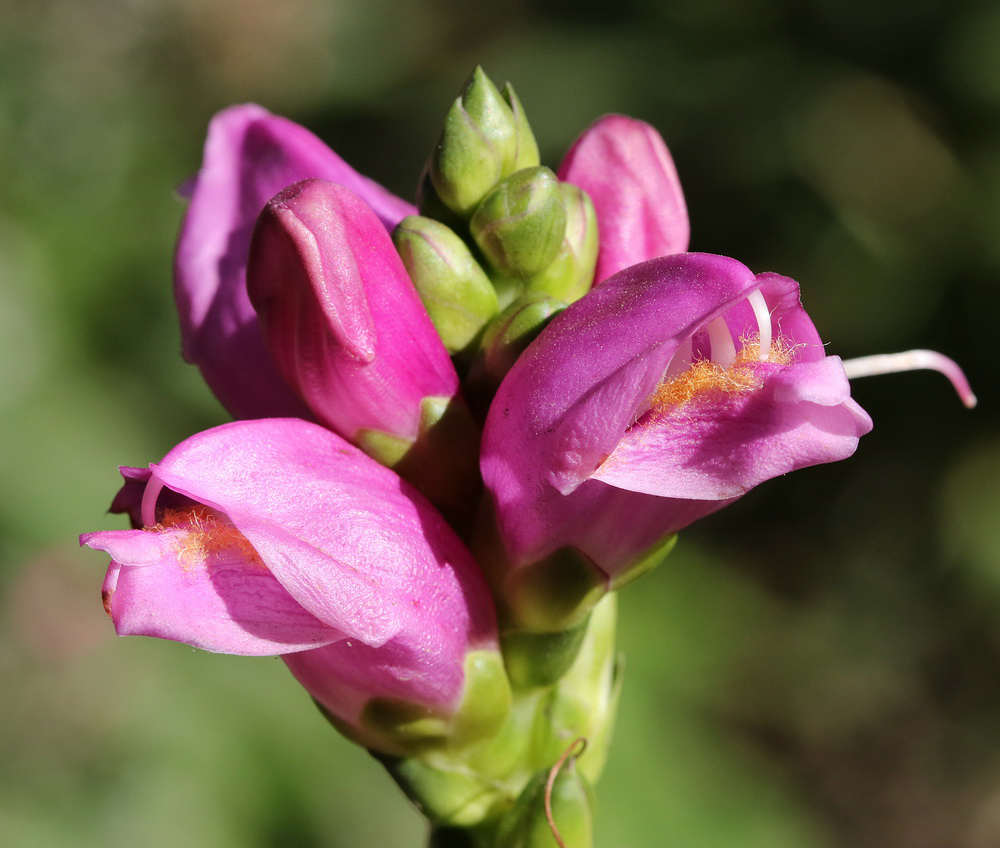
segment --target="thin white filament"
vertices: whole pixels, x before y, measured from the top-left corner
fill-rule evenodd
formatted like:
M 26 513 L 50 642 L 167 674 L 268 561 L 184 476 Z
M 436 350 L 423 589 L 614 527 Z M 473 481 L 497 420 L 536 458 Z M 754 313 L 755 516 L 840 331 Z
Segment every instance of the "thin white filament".
M 720 316 L 709 323 L 706 328 L 709 338 L 711 349 L 711 360 L 727 370 L 736 358 L 735 343 L 724 319 Z
M 768 361 L 771 352 L 772 336 L 772 330 L 770 314 L 761 291 L 757 289 L 747 296 L 747 300 L 754 312 L 759 332 L 759 345 L 758 360 L 762 362 Z
M 960 366 L 951 359 L 935 351 L 917 349 L 900 353 L 874 355 L 847 360 L 843 363 L 848 379 L 923 369 L 938 371 L 947 377 L 965 406 L 971 409 L 976 405 L 977 400 Z

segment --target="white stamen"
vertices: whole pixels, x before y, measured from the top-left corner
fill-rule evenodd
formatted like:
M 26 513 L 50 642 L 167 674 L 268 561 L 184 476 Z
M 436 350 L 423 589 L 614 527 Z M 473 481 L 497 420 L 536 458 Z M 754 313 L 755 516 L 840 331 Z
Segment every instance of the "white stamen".
M 874 355 L 847 360 L 842 364 L 849 379 L 861 377 L 923 369 L 938 371 L 948 378 L 965 406 L 971 409 L 976 405 L 977 400 L 960 366 L 951 359 L 937 352 L 928 350 L 913 350 L 901 353 Z
M 736 357 L 735 345 L 731 334 L 722 316 L 720 316 L 709 323 L 706 328 L 711 346 L 711 360 L 719 365 L 724 369 L 728 369 Z
M 144 527 L 152 527 L 157 524 L 156 515 L 156 503 L 160 493 L 164 487 L 164 483 L 154 475 L 151 475 L 143 494 L 141 505 L 141 517 Z
M 771 352 L 772 336 L 772 330 L 770 314 L 761 291 L 757 288 L 746 298 L 752 308 L 757 322 L 759 333 L 759 345 L 758 360 L 762 362 L 768 361 Z

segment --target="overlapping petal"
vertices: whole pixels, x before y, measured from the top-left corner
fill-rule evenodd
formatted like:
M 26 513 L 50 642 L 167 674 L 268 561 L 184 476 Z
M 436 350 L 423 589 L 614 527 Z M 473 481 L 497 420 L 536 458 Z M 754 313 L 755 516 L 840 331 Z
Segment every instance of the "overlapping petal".
M 558 173 L 559 179 L 576 185 L 588 193 L 596 210 L 600 235 L 599 250 L 594 282 L 599 283 L 627 267 L 656 257 L 683 252 L 688 249 L 689 223 L 683 193 L 672 158 L 661 136 L 650 124 L 621 115 L 608 115 L 599 119 L 580 136 L 565 156 Z
M 428 397 L 452 398 L 458 391 L 458 375 L 380 219 L 360 197 L 342 186 L 320 180 L 308 180 L 292 185 L 269 201 L 255 229 L 246 281 L 271 351 L 285 379 L 307 403 L 315 417 L 352 441 L 360 429 L 375 429 L 412 440 L 418 433 L 422 401 Z
M 267 200 L 290 184 L 313 176 L 343 184 L 363 199 L 388 229 L 416 209 L 355 171 L 308 130 L 254 105 L 242 105 L 218 113 L 209 127 L 202 167 L 193 184 L 190 203 L 179 238 L 175 263 L 175 294 L 180 315 L 185 358 L 198 365 L 213 392 L 236 418 L 307 414 L 304 406 L 284 382 L 268 353 L 245 288 L 247 253 L 254 222 Z

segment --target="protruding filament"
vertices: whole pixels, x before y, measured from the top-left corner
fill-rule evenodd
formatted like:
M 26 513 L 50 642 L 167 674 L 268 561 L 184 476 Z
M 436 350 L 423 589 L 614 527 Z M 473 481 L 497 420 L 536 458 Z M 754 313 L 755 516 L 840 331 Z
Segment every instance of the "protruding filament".
M 951 359 L 937 352 L 928 350 L 912 350 L 906 352 L 891 354 L 881 354 L 852 359 L 844 362 L 844 369 L 850 379 L 861 377 L 923 369 L 938 371 L 948 378 L 965 406 L 971 409 L 976 405 L 977 400 L 960 366 Z
M 151 476 L 144 490 L 141 505 L 141 517 L 144 527 L 148 528 L 153 527 L 157 524 L 156 511 L 156 504 L 160 493 L 164 487 L 164 483 L 154 475 Z
M 759 332 L 759 344 L 758 361 L 767 362 L 771 354 L 772 330 L 770 315 L 761 290 L 757 289 L 748 295 L 747 300 L 754 312 Z
M 711 349 L 711 360 L 716 363 L 724 369 L 728 369 L 736 357 L 735 343 L 723 317 L 720 316 L 709 323 L 706 328 L 709 338 Z

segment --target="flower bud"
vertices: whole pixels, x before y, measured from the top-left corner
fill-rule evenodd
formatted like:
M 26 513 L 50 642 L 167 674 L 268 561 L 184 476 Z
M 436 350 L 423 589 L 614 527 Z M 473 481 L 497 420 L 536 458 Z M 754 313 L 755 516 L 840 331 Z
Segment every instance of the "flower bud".
M 598 252 L 598 225 L 594 207 L 586 192 L 569 183 L 560 183 L 559 187 L 566 213 L 566 226 L 563 242 L 555 258 L 547 268 L 526 282 L 525 291 L 549 295 L 567 303 L 572 303 L 588 292 L 593 284 Z
M 436 192 L 446 206 L 463 216 L 468 216 L 487 192 L 499 181 L 512 171 L 522 133 L 513 112 L 490 79 L 478 66 L 467 82 L 465 87 L 446 115 L 442 131 L 430 163 L 430 177 Z
M 413 216 L 404 219 L 393 233 L 393 241 L 425 307 L 447 350 L 453 355 L 463 350 L 478 337 L 489 320 L 498 313 L 497 295 L 489 279 L 474 258 L 465 243 L 447 226 L 430 218 Z
M 344 187 L 316 179 L 293 184 L 271 199 L 259 217 L 251 243 L 247 282 L 250 298 L 257 311 L 272 355 L 282 375 L 305 401 L 314 417 L 411 481 L 443 509 L 468 503 L 468 488 L 476 485 L 475 450 L 460 455 L 430 432 L 433 424 L 446 419 L 451 425 L 465 419 L 469 432 L 459 443 L 477 443 L 478 429 L 462 412 L 457 373 L 412 284 L 386 230 L 367 204 Z M 411 463 L 413 471 L 432 469 L 437 479 L 446 468 L 449 479 L 443 487 L 403 467 L 402 461 Z M 445 452 L 428 456 L 441 446 Z
M 494 268 L 502 274 L 526 279 L 541 272 L 553 262 L 560 250 L 565 234 L 567 217 L 558 181 L 552 171 L 543 167 L 522 169 L 499 184 L 482 199 L 470 222 L 470 233 Z
M 523 296 L 506 308 L 490 322 L 481 340 L 479 353 L 471 369 L 467 383 L 467 391 L 471 403 L 486 407 L 506 374 L 520 355 L 541 331 L 552 317 L 567 306 L 561 301 L 541 294 L 531 294 Z

